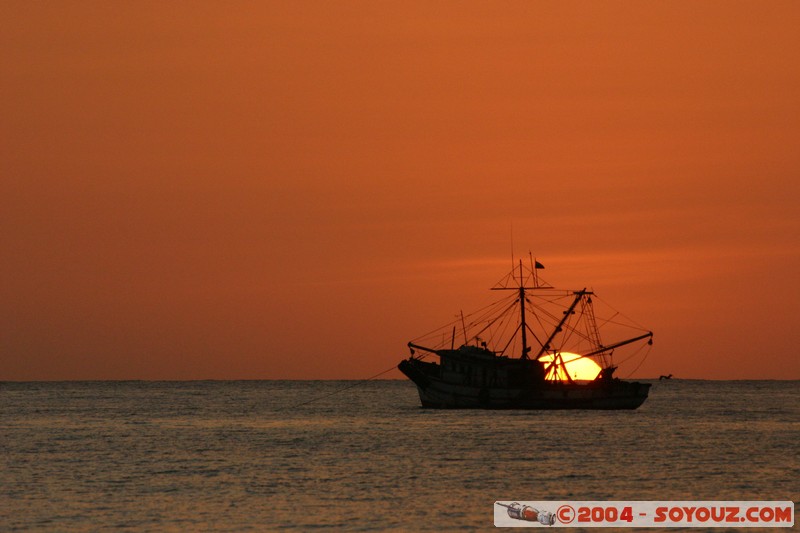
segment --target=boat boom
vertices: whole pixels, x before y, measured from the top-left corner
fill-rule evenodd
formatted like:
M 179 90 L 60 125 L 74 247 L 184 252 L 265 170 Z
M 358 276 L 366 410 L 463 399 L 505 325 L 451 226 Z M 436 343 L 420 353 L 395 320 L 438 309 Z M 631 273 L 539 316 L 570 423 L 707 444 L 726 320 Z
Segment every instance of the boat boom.
M 421 350 L 424 351 L 431 353 L 437 354 L 438 352 L 437 350 L 426 347 L 412 343 L 413 342 L 408 342 L 408 346 L 411 350 L 412 354 L 415 349 Z
M 593 351 L 586 354 L 582 355 L 582 357 L 588 357 L 600 354 L 600 353 L 620 347 L 649 337 L 651 339 L 650 342 L 652 343 L 653 332 L 648 332 L 648 333 L 626 340 L 615 343 L 605 346 L 603 346 Z
M 542 345 L 540 350 L 534 359 L 538 360 L 549 348 L 550 344 L 558 333 L 562 331 L 562 327 L 573 312 L 575 308 L 584 295 L 588 293 L 585 288 L 581 291 L 576 291 L 575 293 L 576 297 L 568 309 L 564 312 L 564 316 L 547 340 Z

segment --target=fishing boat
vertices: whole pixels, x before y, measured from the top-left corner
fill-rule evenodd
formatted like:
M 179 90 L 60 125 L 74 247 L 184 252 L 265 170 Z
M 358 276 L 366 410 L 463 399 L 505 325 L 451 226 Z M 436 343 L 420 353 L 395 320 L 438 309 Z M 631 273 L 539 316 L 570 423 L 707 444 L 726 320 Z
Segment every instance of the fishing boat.
M 598 312 L 599 297 L 591 289 L 570 290 L 556 289 L 540 277 L 539 272 L 545 267 L 531 256 L 530 261 L 521 261 L 491 289 L 504 293 L 500 298 L 477 312 L 466 315 L 462 313 L 451 323 L 408 343 L 410 357 L 399 363 L 398 368 L 417 386 L 422 406 L 428 408 L 515 409 L 636 409 L 647 399 L 650 383 L 622 380 L 614 375 L 620 364 L 643 361 L 642 353 L 652 345 L 653 333 L 632 321 L 603 302 L 603 315 Z

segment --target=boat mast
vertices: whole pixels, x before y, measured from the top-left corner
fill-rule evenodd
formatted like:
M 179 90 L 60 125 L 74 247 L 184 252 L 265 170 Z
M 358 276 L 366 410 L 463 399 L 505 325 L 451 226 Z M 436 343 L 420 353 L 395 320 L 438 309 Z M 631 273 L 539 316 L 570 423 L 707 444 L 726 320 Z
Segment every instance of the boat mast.
M 519 263 L 520 280 L 519 291 L 519 297 L 521 317 L 521 332 L 522 350 L 521 359 L 528 359 L 528 353 L 530 349 L 527 345 L 527 330 L 525 314 L 525 291 L 522 264 L 522 259 Z

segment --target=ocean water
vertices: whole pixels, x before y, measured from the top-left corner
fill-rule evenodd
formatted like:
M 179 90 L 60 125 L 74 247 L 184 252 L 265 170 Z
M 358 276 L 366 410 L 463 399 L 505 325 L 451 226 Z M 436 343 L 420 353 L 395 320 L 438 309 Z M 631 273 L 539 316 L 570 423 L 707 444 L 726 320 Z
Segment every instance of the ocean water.
M 0 383 L 0 530 L 96 531 L 105 529 L 223 531 L 327 528 L 331 530 L 479 530 L 492 528 L 494 500 L 800 500 L 800 381 L 748 381 L 726 382 L 672 380 L 654 383 L 648 401 L 637 411 L 600 412 L 582 411 L 442 411 L 421 409 L 414 385 L 406 381 L 338 382 L 293 381 Z

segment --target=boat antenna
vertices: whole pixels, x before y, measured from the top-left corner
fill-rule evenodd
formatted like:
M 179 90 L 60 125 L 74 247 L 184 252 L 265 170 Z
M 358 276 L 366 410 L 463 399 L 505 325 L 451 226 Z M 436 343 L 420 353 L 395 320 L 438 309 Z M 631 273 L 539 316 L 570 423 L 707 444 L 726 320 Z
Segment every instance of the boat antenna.
M 513 231 L 513 220 L 510 225 L 510 230 L 511 252 L 511 260 L 512 272 L 515 267 L 514 252 Z
M 538 283 L 538 275 L 534 260 L 532 256 L 532 252 L 529 250 L 529 256 L 532 275 L 533 273 L 534 288 L 538 288 L 539 284 Z
M 460 311 L 464 340 L 464 346 L 468 345 L 467 333 L 463 311 L 463 310 Z

